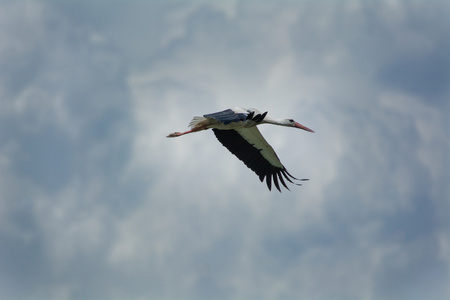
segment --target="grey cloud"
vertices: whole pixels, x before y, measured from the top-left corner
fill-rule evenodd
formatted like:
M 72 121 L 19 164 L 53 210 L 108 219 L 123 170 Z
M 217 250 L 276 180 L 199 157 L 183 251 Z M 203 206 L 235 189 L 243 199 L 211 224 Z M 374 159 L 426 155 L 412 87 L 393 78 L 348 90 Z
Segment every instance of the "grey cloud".
M 57 299 L 140 298 L 257 299 L 292 298 L 337 299 L 441 298 L 447 294 L 449 227 L 446 201 L 448 172 L 442 165 L 448 151 L 445 98 L 448 94 L 445 55 L 448 45 L 441 40 L 449 33 L 442 18 L 448 5 L 400 2 L 304 2 L 294 3 L 235 3 L 216 5 L 205 3 L 80 3 L 0 4 L 10 12 L 10 17 L 1 19 L 14 30 L 0 30 L 2 38 L 21 51 L 0 51 L 0 88 L 2 108 L 0 115 L 0 245 L 0 279 L 8 285 L 2 292 L 10 299 L 37 298 Z M 290 171 L 312 179 L 303 186 L 281 194 L 269 193 L 254 175 L 217 142 L 210 131 L 172 140 L 164 138 L 168 133 L 185 128 L 192 117 L 237 105 L 254 106 L 276 116 L 285 114 L 316 130 L 314 136 L 267 126 L 261 129 Z M 28 9 L 27 22 L 19 22 L 22 9 Z M 419 41 L 413 53 L 404 45 Z

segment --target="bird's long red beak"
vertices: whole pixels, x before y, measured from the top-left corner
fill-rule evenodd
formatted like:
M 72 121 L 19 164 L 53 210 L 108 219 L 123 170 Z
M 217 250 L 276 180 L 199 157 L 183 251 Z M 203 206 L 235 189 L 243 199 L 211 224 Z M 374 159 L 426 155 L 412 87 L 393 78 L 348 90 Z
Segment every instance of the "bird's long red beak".
M 299 123 L 295 122 L 294 125 L 297 128 L 302 129 L 306 131 L 314 133 L 315 132 L 311 129 L 310 129 L 307 127 Z

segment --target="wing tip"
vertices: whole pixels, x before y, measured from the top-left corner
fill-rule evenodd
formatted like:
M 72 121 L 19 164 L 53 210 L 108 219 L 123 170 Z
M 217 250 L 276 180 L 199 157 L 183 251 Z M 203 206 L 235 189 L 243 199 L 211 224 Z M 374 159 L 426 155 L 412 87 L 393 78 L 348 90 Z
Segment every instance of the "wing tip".
M 286 188 L 289 192 L 290 190 L 284 179 L 286 179 L 291 183 L 298 186 L 302 186 L 302 184 L 294 181 L 309 181 L 309 179 L 304 179 L 306 178 L 299 179 L 293 176 L 285 169 L 281 170 L 280 168 L 280 170 L 273 172 L 259 175 L 259 178 L 262 183 L 265 179 L 267 187 L 268 187 L 269 191 L 271 191 L 272 185 L 272 180 L 277 190 L 281 193 L 282 191 L 282 187 Z M 281 181 L 281 186 L 280 184 Z

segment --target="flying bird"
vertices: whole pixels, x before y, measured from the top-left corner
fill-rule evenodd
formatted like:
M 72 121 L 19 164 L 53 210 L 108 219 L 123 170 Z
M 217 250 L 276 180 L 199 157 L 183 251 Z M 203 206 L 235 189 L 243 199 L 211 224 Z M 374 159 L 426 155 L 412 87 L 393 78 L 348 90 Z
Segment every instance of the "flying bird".
M 289 189 L 284 180 L 285 179 L 294 184 L 301 185 L 292 181 L 293 180 L 305 181 L 309 179 L 297 179 L 289 173 L 280 161 L 274 150 L 267 142 L 258 130 L 257 125 L 264 124 L 270 124 L 297 128 L 312 132 L 314 131 L 301 124 L 297 123 L 292 119 L 276 119 L 268 117 L 266 112 L 262 113 L 256 109 L 234 108 L 214 113 L 202 115 L 204 117 L 195 116 L 189 124 L 190 130 L 183 132 L 175 132 L 168 135 L 169 138 L 178 137 L 187 134 L 204 130 L 211 128 L 219 141 L 225 147 L 248 167 L 258 175 L 262 183 L 265 178 L 269 191 L 272 188 L 272 179 L 277 189 L 281 192 L 279 181 L 287 189 Z

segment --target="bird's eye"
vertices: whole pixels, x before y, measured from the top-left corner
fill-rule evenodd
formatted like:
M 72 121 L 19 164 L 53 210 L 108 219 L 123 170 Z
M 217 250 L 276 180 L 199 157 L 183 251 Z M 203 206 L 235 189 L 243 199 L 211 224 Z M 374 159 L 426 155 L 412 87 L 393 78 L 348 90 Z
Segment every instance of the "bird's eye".
M 289 119 L 289 122 L 294 123 L 295 121 L 293 119 Z

